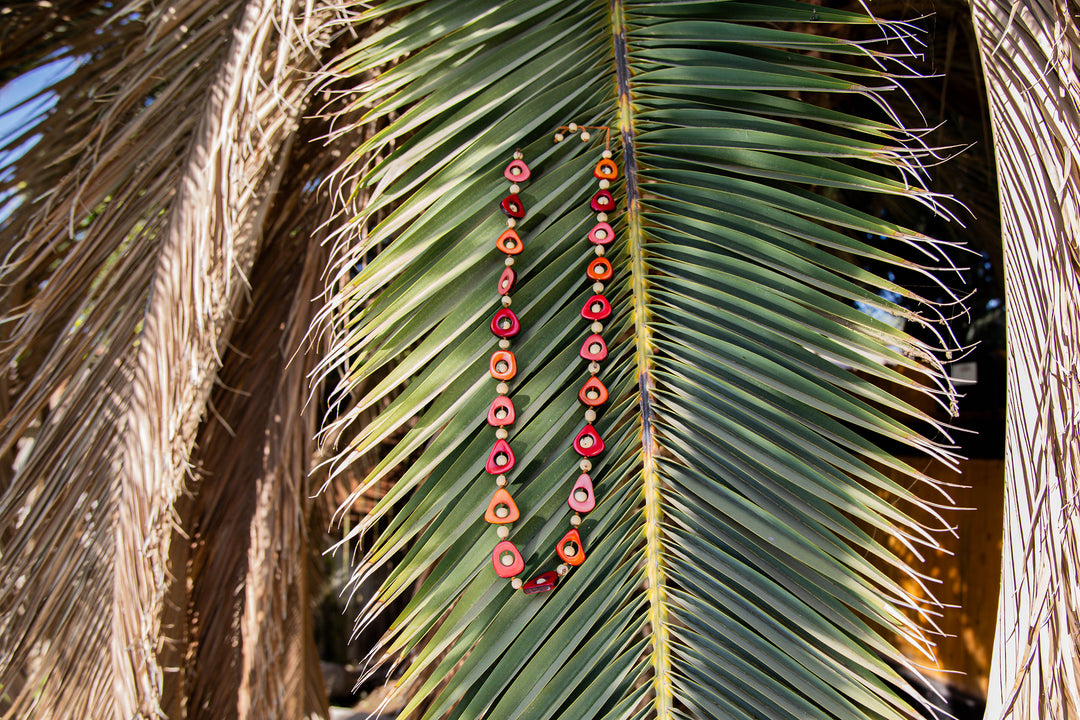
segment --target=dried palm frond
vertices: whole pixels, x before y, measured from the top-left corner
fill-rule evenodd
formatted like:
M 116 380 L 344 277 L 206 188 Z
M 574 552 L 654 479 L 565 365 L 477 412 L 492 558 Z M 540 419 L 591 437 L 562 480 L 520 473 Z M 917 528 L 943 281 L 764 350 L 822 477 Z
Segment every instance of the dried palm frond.
M 1002 211 L 1006 288 L 1008 355 L 1004 556 L 997 631 L 986 718 L 1066 720 L 1080 715 L 1080 521 L 1080 377 L 1077 372 L 1080 343 L 1080 36 L 1074 3 L 1050 0 L 999 1 L 978 0 L 972 5 L 990 102 Z

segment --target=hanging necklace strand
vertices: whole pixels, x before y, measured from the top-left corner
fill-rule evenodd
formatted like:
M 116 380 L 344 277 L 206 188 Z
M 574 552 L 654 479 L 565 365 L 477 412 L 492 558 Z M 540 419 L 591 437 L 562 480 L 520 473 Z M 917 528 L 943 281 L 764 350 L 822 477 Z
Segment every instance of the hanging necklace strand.
M 510 349 L 510 339 L 520 332 L 520 322 L 512 310 L 510 294 L 517 280 L 513 258 L 525 248 L 515 226 L 525 215 L 525 208 L 519 196 L 520 183 L 529 179 L 531 172 L 518 150 L 503 172 L 511 183 L 509 193 L 500 203 L 500 208 L 507 217 L 507 228 L 496 240 L 496 248 L 505 255 L 505 267 L 498 281 L 497 290 L 503 306 L 492 319 L 490 328 L 499 339 L 499 349 L 492 354 L 489 365 L 489 374 L 499 382 L 496 389 L 498 394 L 489 409 L 487 423 L 496 428 L 496 441 L 484 469 L 496 477 L 497 488 L 485 513 L 485 521 L 496 525 L 500 541 L 493 550 L 492 563 L 497 576 L 511 579 L 512 587 L 530 594 L 553 590 L 560 577 L 585 561 L 584 547 L 579 530 L 583 515 L 595 507 L 591 459 L 604 452 L 604 442 L 594 426 L 598 408 L 607 401 L 608 391 L 599 378 L 600 364 L 607 356 L 607 347 L 601 335 L 604 319 L 611 315 L 611 304 L 603 294 L 606 282 L 613 274 L 611 263 L 605 258 L 605 248 L 615 237 L 606 213 L 615 210 L 615 201 L 608 188 L 619 174 L 608 147 L 610 136 L 608 128 L 571 125 L 558 128 L 554 142 L 564 140 L 563 131 L 573 134 L 580 129 L 583 142 L 590 139 L 589 130 L 604 130 L 606 135 L 605 149 L 593 172 L 600 188 L 590 199 L 590 209 L 596 213 L 596 223 L 588 235 L 596 256 L 587 266 L 586 275 L 592 283 L 592 296 L 587 299 L 580 313 L 589 323 L 590 332 L 578 354 L 588 362 L 589 378 L 578 392 L 578 399 L 585 407 L 585 425 L 573 440 L 573 449 L 581 456 L 580 471 L 566 502 L 574 513 L 570 519 L 571 528 L 556 545 L 556 553 L 563 562 L 553 571 L 546 571 L 524 583 L 519 576 L 524 569 L 524 561 L 516 546 L 508 538 L 512 524 L 521 515 L 507 488 L 507 473 L 514 467 L 515 458 L 508 442 L 508 427 L 514 423 L 516 415 L 508 383 L 517 373 L 516 359 Z

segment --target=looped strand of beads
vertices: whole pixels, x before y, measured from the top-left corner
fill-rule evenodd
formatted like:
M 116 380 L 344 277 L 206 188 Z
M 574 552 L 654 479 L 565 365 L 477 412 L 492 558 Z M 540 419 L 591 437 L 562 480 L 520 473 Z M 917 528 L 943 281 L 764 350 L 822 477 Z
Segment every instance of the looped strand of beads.
M 501 382 L 497 386 L 498 395 L 488 411 L 488 423 L 496 428 L 496 441 L 486 465 L 487 472 L 496 476 L 497 489 L 488 506 L 484 520 L 498 526 L 499 543 L 494 548 L 492 562 L 497 576 L 511 579 L 511 585 L 529 595 L 553 590 L 561 577 L 585 561 L 586 555 L 580 531 L 582 516 L 594 509 L 596 501 L 591 473 L 592 460 L 605 450 L 604 440 L 594 426 L 598 408 L 607 403 L 608 391 L 598 376 L 609 351 L 602 336 L 604 320 L 612 313 L 611 304 L 604 294 L 605 282 L 613 276 L 612 264 L 605 258 L 605 246 L 613 242 L 614 234 L 607 213 L 615 210 L 615 201 L 608 189 L 619 172 L 607 146 L 593 172 L 600 188 L 589 201 L 591 211 L 596 213 L 596 223 L 586 238 L 594 247 L 595 258 L 590 261 L 585 273 L 593 291 L 579 314 L 588 322 L 588 333 L 578 354 L 587 362 L 589 377 L 578 393 L 578 400 L 585 406 L 584 425 L 573 440 L 573 448 L 580 457 L 578 477 L 570 491 L 567 503 L 571 510 L 570 528 L 555 546 L 556 553 L 562 561 L 554 571 L 545 571 L 524 583 L 518 575 L 524 570 L 523 558 L 514 544 L 508 540 L 511 524 L 521 516 L 508 490 L 506 474 L 516 464 L 505 427 L 514 423 L 515 413 L 507 382 L 516 375 L 516 361 L 510 349 L 510 339 L 520 331 L 520 323 L 510 308 L 510 294 L 516 278 L 513 268 L 515 255 L 523 250 L 521 238 L 514 229 L 517 220 L 524 218 L 525 208 L 517 194 L 521 190 L 516 182 L 528 180 L 530 173 L 519 151 L 503 173 L 512 182 L 510 193 L 499 205 L 507 217 L 508 229 L 496 240 L 496 248 L 506 255 L 505 269 L 499 279 L 498 290 L 503 306 L 491 320 L 491 330 L 499 339 L 499 348 L 490 359 L 490 375 Z M 574 133 L 582 129 L 582 140 L 589 140 L 588 130 L 604 130 L 609 143 L 611 130 L 605 127 L 580 127 L 572 123 L 555 134 L 556 143 L 563 139 L 562 131 Z
M 520 513 L 507 487 L 508 482 L 506 473 L 512 470 L 516 461 L 508 441 L 508 427 L 514 423 L 516 414 L 509 392 L 507 381 L 515 377 L 517 370 L 516 359 L 510 349 L 511 339 L 520 332 L 520 322 L 511 309 L 511 292 L 515 284 L 514 257 L 522 252 L 524 245 L 515 227 L 525 215 L 525 207 L 519 196 L 520 183 L 528 180 L 532 174 L 520 151 L 515 151 L 513 160 L 504 169 L 504 177 L 510 181 L 509 194 L 500 201 L 500 208 L 507 217 L 507 228 L 496 240 L 496 248 L 505 255 L 505 267 L 497 283 L 502 308 L 496 312 L 490 323 L 491 332 L 498 338 L 499 349 L 492 354 L 489 365 L 489 374 L 500 383 L 495 387 L 498 394 L 489 409 L 487 422 L 496 429 L 496 441 L 484 469 L 495 478 L 497 487 L 484 516 L 486 521 L 497 526 L 497 534 L 500 540 L 493 549 L 492 564 L 498 577 L 509 578 L 514 589 L 522 588 L 523 582 L 519 575 L 524 569 L 523 558 L 514 543 L 508 540 L 512 523 L 519 518 Z

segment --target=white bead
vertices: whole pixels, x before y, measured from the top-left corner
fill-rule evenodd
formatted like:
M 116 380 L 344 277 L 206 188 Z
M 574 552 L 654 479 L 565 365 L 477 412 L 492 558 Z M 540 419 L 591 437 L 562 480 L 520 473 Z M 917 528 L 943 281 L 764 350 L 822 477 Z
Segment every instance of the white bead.
M 516 150 L 513 155 L 513 159 L 519 160 L 523 159 L 523 154 L 520 150 Z
M 523 584 L 522 580 L 517 577 L 511 578 L 511 585 L 513 589 L 517 590 L 521 588 Z
M 606 252 L 604 246 L 600 245 L 594 245 L 594 251 L 597 256 L 604 256 Z
M 610 181 L 607 179 L 601 179 L 598 184 L 601 190 L 602 189 L 608 189 L 610 186 Z
M 504 307 L 509 307 L 511 304 L 511 298 L 508 294 L 501 297 L 501 302 Z
M 593 361 L 589 363 L 588 370 L 590 374 L 594 375 L 598 374 L 600 370 L 600 366 L 598 362 Z
M 507 384 L 504 382 L 500 382 L 497 386 L 496 390 L 498 394 L 502 395 L 506 395 L 509 389 Z
M 505 338 L 500 339 L 498 344 L 500 348 L 504 350 L 509 349 L 510 345 L 510 341 Z
M 500 439 L 506 439 L 508 436 L 508 431 L 504 428 L 498 428 L 496 431 L 496 437 Z
M 582 518 L 578 515 L 574 514 L 570 519 L 571 524 L 575 527 L 579 526 L 582 522 Z
M 506 223 L 509 228 L 514 228 L 516 225 L 516 220 L 513 218 L 507 218 Z
M 576 132 L 578 129 L 577 123 L 571 122 L 567 127 L 568 131 L 572 133 Z
M 596 420 L 596 413 L 594 409 L 590 408 L 585 413 L 585 418 L 586 422 L 591 423 Z
M 603 159 L 610 159 L 612 156 L 611 150 L 605 149 L 601 154 Z
M 505 487 L 508 481 L 504 474 L 501 474 L 496 477 L 496 484 L 500 487 Z
M 598 321 L 594 321 L 591 325 L 590 328 L 593 333 L 598 334 L 603 331 L 603 324 Z
M 565 564 L 561 564 L 557 566 L 556 571 L 559 576 L 565 576 L 569 571 L 569 566 Z
M 516 183 L 511 185 L 509 189 L 510 193 L 516 194 L 520 192 L 520 188 Z
M 597 214 L 596 218 L 598 222 L 607 222 L 608 218 L 607 214 L 602 212 L 601 212 Z
M 589 132 L 587 131 L 583 131 L 581 137 L 581 138 L 583 142 L 587 142 L 590 140 L 591 136 Z
M 598 281 L 593 284 L 593 291 L 598 294 L 602 293 L 604 290 L 604 284 Z
M 561 142 L 564 138 L 563 134 L 561 133 L 556 133 L 554 136 L 554 142 L 556 143 Z
M 505 539 L 509 536 L 510 528 L 506 525 L 500 525 L 497 529 L 497 534 L 500 539 Z
M 506 257 L 504 263 L 506 267 L 512 267 L 514 264 L 514 258 L 510 256 Z
M 582 459 L 579 464 L 579 466 L 583 472 L 589 472 L 592 468 L 591 462 L 587 459 Z

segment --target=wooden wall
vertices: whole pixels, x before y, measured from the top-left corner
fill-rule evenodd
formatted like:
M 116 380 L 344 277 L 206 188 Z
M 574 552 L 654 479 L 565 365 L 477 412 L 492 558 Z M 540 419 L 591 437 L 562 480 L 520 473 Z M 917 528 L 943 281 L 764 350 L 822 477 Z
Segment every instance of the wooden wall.
M 923 566 L 899 543 L 890 540 L 889 547 L 923 573 L 939 581 L 932 589 L 938 600 L 947 606 L 938 622 L 946 636 L 937 639 L 937 662 L 929 668 L 931 676 L 979 696 L 986 695 L 993 644 L 999 584 L 1002 538 L 1004 462 L 998 459 L 974 459 L 961 462 L 961 473 L 931 465 L 925 459 L 905 458 L 908 463 L 945 482 L 967 486 L 951 488 L 950 492 L 959 510 L 943 513 L 957 528 L 957 536 L 942 535 L 940 540 L 945 550 L 928 554 Z M 907 654 L 920 665 L 926 665 L 926 658 L 908 645 Z M 923 595 L 915 581 L 905 580 L 902 584 L 913 593 Z M 894 475 L 893 480 L 905 482 L 904 478 Z M 898 572 L 889 573 L 899 579 Z

